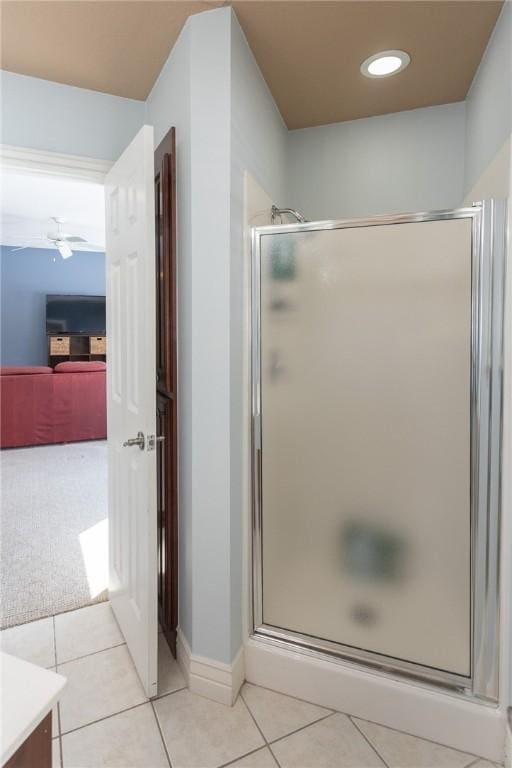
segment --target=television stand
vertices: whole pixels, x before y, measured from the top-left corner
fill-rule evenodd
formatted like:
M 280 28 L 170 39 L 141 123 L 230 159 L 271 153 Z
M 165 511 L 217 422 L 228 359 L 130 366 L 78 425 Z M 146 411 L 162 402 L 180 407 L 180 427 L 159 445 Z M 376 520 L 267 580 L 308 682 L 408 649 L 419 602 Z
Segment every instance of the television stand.
M 105 335 L 65 334 L 53 334 L 48 334 L 48 362 L 49 366 L 53 367 L 62 362 L 73 361 L 101 361 L 106 362 L 106 344 L 107 340 Z

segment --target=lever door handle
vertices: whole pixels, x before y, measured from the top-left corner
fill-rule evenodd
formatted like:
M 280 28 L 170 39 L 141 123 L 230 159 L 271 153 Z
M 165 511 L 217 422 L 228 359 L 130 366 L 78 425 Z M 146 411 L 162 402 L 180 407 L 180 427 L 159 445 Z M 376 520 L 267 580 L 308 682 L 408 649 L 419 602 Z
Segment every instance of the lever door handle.
M 123 447 L 139 446 L 140 450 L 144 450 L 145 446 L 145 438 L 143 432 L 139 431 L 136 438 L 129 439 L 123 443 Z

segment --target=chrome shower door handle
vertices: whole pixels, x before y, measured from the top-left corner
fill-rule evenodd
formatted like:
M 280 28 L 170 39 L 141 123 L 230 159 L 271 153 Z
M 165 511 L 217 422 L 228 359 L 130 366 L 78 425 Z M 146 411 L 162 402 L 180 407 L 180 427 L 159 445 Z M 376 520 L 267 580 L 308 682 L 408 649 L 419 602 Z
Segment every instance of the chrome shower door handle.
M 140 450 L 144 450 L 145 446 L 145 438 L 143 432 L 139 431 L 136 438 L 129 439 L 123 443 L 123 447 L 139 446 Z

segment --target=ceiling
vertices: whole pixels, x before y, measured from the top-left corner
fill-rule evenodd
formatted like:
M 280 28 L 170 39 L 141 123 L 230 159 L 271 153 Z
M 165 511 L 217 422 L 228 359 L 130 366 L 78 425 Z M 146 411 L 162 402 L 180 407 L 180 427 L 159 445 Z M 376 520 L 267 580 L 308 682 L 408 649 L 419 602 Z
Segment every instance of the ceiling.
M 68 179 L 63 177 L 23 174 L 3 169 L 0 199 L 0 240 L 3 245 L 20 246 L 31 246 L 35 248 L 50 248 L 48 241 L 36 239 L 57 228 L 51 217 L 65 218 L 66 222 L 62 228 L 66 233 L 80 236 L 96 246 L 96 250 L 104 250 L 105 238 L 104 188 L 102 184 Z
M 288 127 L 294 129 L 464 100 L 502 6 L 502 0 L 392 0 L 333 0 L 236 0 L 232 3 L 258 63 Z M 38 1 L 22 0 L 2 0 L 1 62 L 3 69 L 136 99 L 146 98 L 188 15 L 227 4 L 224 0 L 183 1 L 169 0 Z M 360 63 L 372 53 L 388 49 L 403 49 L 411 55 L 411 65 L 396 76 L 380 80 L 364 78 L 359 71 Z
M 501 8 L 501 2 L 469 0 L 423 2 L 419 0 L 387 2 L 383 0 L 347 2 L 275 2 L 269 3 L 247 1 L 233 4 L 251 47 L 288 127 L 293 129 L 460 101 L 465 98 Z M 409 67 L 393 77 L 378 79 L 364 78 L 358 70 L 362 61 L 374 53 L 391 49 L 405 50 L 412 57 Z
M 221 0 L 182 1 L 168 0 L 2 0 L 1 60 L 2 68 L 15 72 L 131 98 L 143 100 L 147 97 L 188 16 L 223 5 Z

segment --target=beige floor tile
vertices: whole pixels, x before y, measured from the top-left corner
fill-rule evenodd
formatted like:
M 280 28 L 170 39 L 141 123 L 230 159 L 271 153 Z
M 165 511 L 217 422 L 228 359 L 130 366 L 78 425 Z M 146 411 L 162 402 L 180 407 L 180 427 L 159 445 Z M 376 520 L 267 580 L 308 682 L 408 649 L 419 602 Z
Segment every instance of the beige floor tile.
M 355 727 L 350 721 L 348 717 L 342 714 L 335 714 L 300 731 L 272 744 L 272 749 L 282 768 L 380 768 L 384 765 Z
M 120 631 L 109 603 L 106 602 L 55 616 L 55 624 L 57 659 L 58 664 L 109 648 L 123 643 L 124 639 Z
M 93 724 L 63 736 L 63 768 L 168 768 L 168 763 L 164 748 L 150 703 L 144 705 Z
M 54 640 L 53 619 L 50 617 L 3 630 L 0 634 L 0 647 L 2 651 L 26 660 L 39 666 L 48 668 L 56 665 Z
M 277 764 L 274 759 L 269 749 L 267 747 L 258 750 L 235 762 L 230 764 L 229 768 L 277 768 Z
M 245 684 L 242 690 L 242 696 L 252 713 L 267 740 L 272 741 L 314 722 L 329 714 L 329 710 L 250 684 Z
M 162 695 L 186 687 L 186 683 L 180 668 L 177 662 L 173 657 L 171 653 L 167 642 L 163 634 L 159 633 L 158 640 L 158 695 Z
M 154 705 L 170 756 L 173 768 L 214 768 L 244 755 L 265 744 L 243 702 L 239 698 L 233 707 L 228 707 L 193 694 L 186 690 L 170 695 L 156 701 Z
M 61 768 L 60 742 L 58 738 L 52 739 L 52 768 Z
M 61 732 L 65 733 L 71 730 L 137 705 L 147 700 L 127 649 L 124 645 L 63 664 L 58 670 L 68 679 L 60 702 Z
M 462 768 L 476 758 L 474 756 L 412 736 L 372 723 L 354 718 L 354 721 L 361 730 L 378 751 L 390 768 L 441 768 Z

